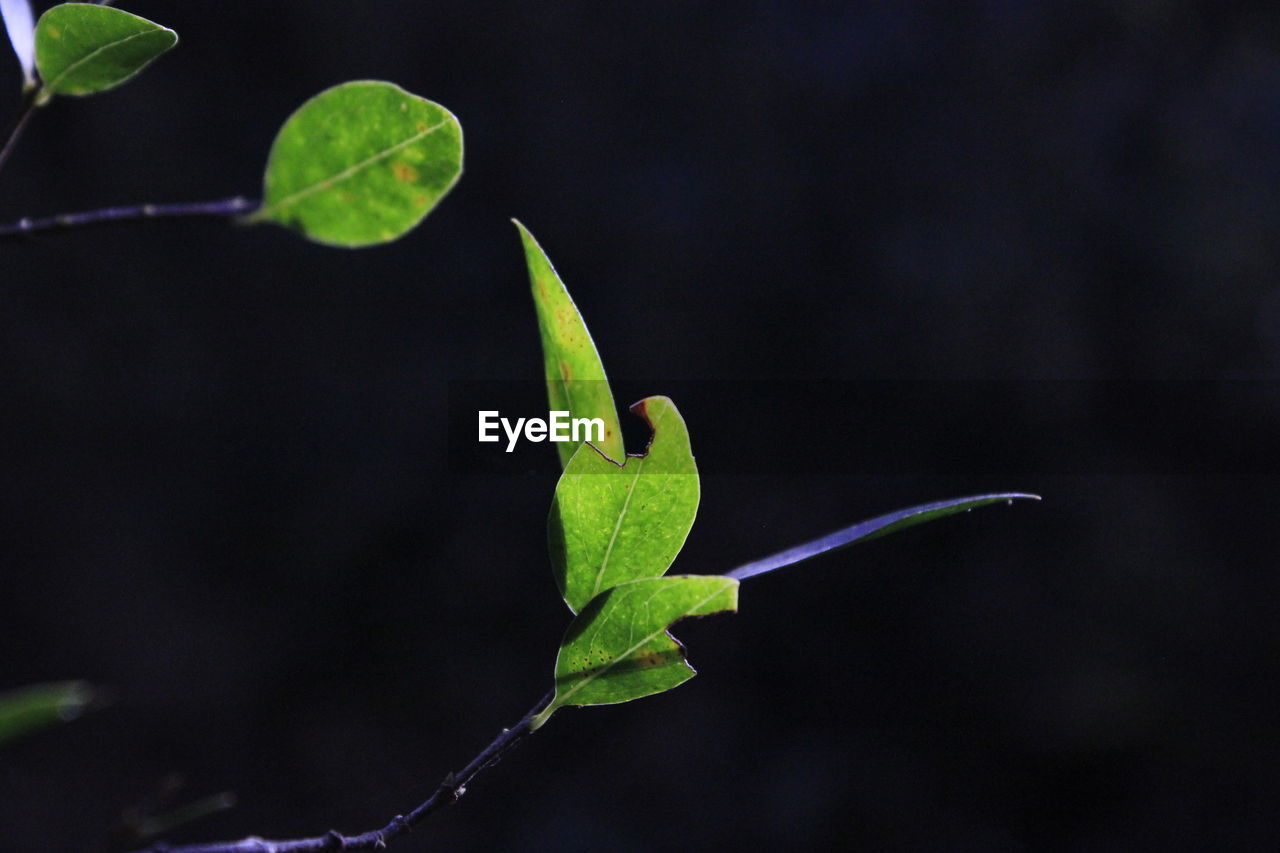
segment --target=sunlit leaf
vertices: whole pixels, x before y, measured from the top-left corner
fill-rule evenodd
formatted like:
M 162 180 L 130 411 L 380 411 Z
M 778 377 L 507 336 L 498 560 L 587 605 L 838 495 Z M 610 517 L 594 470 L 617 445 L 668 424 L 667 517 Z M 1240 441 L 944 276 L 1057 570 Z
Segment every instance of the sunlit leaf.
M 554 699 L 533 721 L 530 728 L 537 729 L 560 707 L 619 703 L 669 690 L 692 677 L 696 673 L 686 660 L 684 647 L 666 631 L 671 624 L 683 618 L 737 610 L 738 580 L 712 576 L 673 576 L 632 581 L 615 586 L 593 599 L 571 623 L 563 639 L 556 662 Z
M 23 91 L 31 90 L 36 85 L 35 74 L 35 49 L 34 20 L 30 0 L 0 0 L 0 14 L 3 18 L 7 34 L 23 70 L 24 78 Z
M 996 503 L 1011 503 L 1015 500 L 1040 500 L 1039 496 L 1025 493 L 999 493 L 946 500 L 895 511 L 851 526 L 787 550 L 735 568 L 727 576 L 742 579 L 772 571 L 851 544 L 876 538 L 943 517 Z
M 540 329 L 550 410 L 569 411 L 572 418 L 601 418 L 604 423 L 604 440 L 596 443 L 599 450 L 611 460 L 621 461 L 624 455 L 622 436 L 617 411 L 600 357 L 580 313 L 545 253 L 530 232 L 517 221 L 526 257 Z M 567 466 L 580 445 L 570 442 L 559 442 L 557 446 L 563 466 Z
M 93 692 L 89 685 L 80 681 L 41 684 L 15 689 L 0 693 L 0 743 L 4 742 L 36 730 L 76 718 L 87 709 L 93 700 Z
M 461 174 L 463 154 L 462 129 L 456 118 L 445 108 L 384 81 L 352 81 L 325 90 L 304 103 L 284 123 L 273 142 L 265 171 L 263 207 L 243 220 L 249 223 L 268 221 L 285 226 L 320 244 L 352 248 L 394 241 L 414 228 L 452 188 Z
M 89 95 L 116 87 L 134 76 L 177 43 L 177 34 L 172 30 L 140 17 L 111 7 L 85 3 L 65 3 L 51 8 L 41 15 L 35 30 L 36 63 L 43 83 L 37 102 L 43 103 L 54 95 Z
M 548 540 L 555 578 L 567 604 L 576 613 L 599 593 L 621 582 L 661 576 L 667 571 L 683 545 L 694 520 L 699 502 L 699 479 L 686 425 L 671 399 L 657 395 L 638 402 L 631 410 L 648 421 L 653 434 L 645 455 L 628 456 L 621 466 L 606 458 L 590 445 L 583 444 L 560 476 L 548 521 Z

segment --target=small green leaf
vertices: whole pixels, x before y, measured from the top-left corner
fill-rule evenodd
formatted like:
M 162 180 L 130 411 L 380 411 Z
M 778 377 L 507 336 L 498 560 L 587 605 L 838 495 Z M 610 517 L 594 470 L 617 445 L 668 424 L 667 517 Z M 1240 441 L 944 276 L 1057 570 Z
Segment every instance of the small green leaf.
M 1040 500 L 1040 496 L 1023 493 L 998 493 L 945 500 L 895 511 L 851 526 L 784 551 L 738 567 L 726 574 L 731 577 L 743 579 L 775 570 L 854 543 L 878 538 L 920 524 L 983 506 L 999 503 L 1011 504 L 1015 500 Z
M 64 682 L 33 685 L 0 693 L 0 743 L 7 741 L 33 731 L 76 718 L 93 702 L 93 692 L 89 685 L 80 681 Z
M 177 34 L 172 30 L 140 17 L 111 7 L 86 3 L 65 3 L 50 8 L 37 21 L 35 36 L 36 63 L 43 83 L 37 102 L 43 104 L 54 95 L 83 96 L 112 89 L 130 79 L 178 42 Z
M 545 253 L 530 232 L 516 220 L 523 244 L 540 328 L 550 410 L 569 411 L 572 418 L 601 418 L 604 423 L 604 438 L 598 448 L 608 459 L 621 462 L 625 452 L 616 408 L 600 357 L 580 313 Z M 580 445 L 569 442 L 558 442 L 562 466 L 567 466 Z
M 683 618 L 737 610 L 738 582 L 732 578 L 712 576 L 674 576 L 634 581 L 617 585 L 593 599 L 571 623 L 559 649 L 555 672 L 555 696 L 549 705 L 531 721 L 531 729 L 536 730 L 560 707 L 620 703 L 669 690 L 692 677 L 696 673 L 687 662 L 684 647 L 667 632 L 668 626 Z
M 265 172 L 263 206 L 242 220 L 247 223 L 270 221 L 294 230 L 316 243 L 349 248 L 363 247 L 393 241 L 414 228 L 452 188 L 461 175 L 463 154 L 462 129 L 456 118 L 445 108 L 384 81 L 351 81 L 325 90 L 304 103 L 284 122 L 273 143 Z
M 591 445 L 583 444 L 559 478 L 548 521 L 548 541 L 556 582 L 570 609 L 577 612 L 599 593 L 621 582 L 663 576 L 679 553 L 694 522 L 700 495 L 699 478 L 685 422 L 671 399 L 657 395 L 636 403 L 631 410 L 648 422 L 653 434 L 644 456 L 628 456 L 621 466 L 606 458 Z

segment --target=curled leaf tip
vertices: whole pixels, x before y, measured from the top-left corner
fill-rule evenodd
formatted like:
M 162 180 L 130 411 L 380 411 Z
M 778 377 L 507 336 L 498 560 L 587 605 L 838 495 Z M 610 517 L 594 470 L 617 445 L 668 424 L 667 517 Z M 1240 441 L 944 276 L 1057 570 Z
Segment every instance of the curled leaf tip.
M 652 397 L 641 402 L 652 433 L 644 454 L 627 456 L 620 465 L 591 444 L 584 444 L 575 454 L 559 480 L 548 522 L 548 539 L 556 581 L 570 609 L 577 613 L 597 594 L 621 582 L 663 575 L 677 556 L 694 521 L 700 497 L 698 473 L 685 423 L 670 398 Z

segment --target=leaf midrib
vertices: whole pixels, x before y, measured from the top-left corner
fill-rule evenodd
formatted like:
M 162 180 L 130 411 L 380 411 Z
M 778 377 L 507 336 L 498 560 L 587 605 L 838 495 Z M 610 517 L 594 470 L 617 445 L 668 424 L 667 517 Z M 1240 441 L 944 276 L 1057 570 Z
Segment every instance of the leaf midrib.
M 635 465 L 635 472 L 632 479 L 631 484 L 618 515 L 594 582 L 592 593 L 588 600 L 598 594 L 618 535 L 629 508 L 629 505 L 637 490 L 639 477 L 647 457 L 639 457 L 631 460 Z
M 264 219 L 275 211 L 294 204 L 303 199 L 323 190 L 330 189 L 375 164 L 388 158 L 399 151 L 417 142 L 448 124 L 448 118 L 433 125 L 333 175 L 301 189 L 270 205 L 262 208 L 249 219 L 254 220 Z
M 636 463 L 632 486 L 629 490 L 619 513 L 595 579 L 591 598 L 599 593 L 613 548 L 632 499 L 638 488 L 639 477 L 644 466 L 654 451 L 654 446 L 659 440 L 659 431 L 661 423 L 665 420 L 670 411 L 670 407 L 664 407 L 658 416 L 652 420 L 651 425 L 653 438 L 644 456 L 630 458 L 629 461 Z
M 55 93 L 60 82 L 82 65 L 104 52 L 127 43 L 138 38 L 166 31 L 166 28 L 156 26 L 156 29 L 140 31 L 97 48 L 71 64 L 52 80 L 46 83 L 46 88 L 51 92 Z

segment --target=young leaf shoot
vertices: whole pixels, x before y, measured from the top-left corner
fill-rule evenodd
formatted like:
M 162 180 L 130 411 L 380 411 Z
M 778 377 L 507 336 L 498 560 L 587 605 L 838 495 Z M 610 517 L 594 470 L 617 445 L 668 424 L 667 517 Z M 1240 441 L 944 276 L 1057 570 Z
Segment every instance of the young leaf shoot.
M 598 351 L 575 304 L 547 256 L 533 236 L 520 222 L 516 221 L 524 248 L 539 324 L 550 409 L 569 411 L 572 418 L 601 418 L 604 423 L 604 439 L 597 448 L 608 459 L 621 464 L 625 454 L 617 411 Z M 557 443 L 562 466 L 567 466 L 580 445 L 569 442 Z

